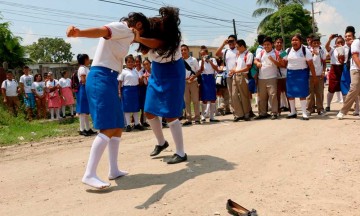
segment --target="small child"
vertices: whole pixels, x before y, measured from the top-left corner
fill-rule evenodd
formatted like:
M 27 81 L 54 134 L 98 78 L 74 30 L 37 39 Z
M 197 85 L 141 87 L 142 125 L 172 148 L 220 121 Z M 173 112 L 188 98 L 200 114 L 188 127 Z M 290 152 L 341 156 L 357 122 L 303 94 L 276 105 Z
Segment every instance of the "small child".
M 46 119 L 47 115 L 46 110 L 47 112 L 46 105 L 46 100 L 45 87 L 45 83 L 42 78 L 42 75 L 40 74 L 36 74 L 34 78 L 34 82 L 32 84 L 32 88 L 31 86 L 32 91 L 35 96 L 36 105 L 37 109 L 37 118 L 39 119 L 43 118 Z
M 51 120 L 54 120 L 54 111 L 56 111 L 56 119 L 60 119 L 60 113 L 61 101 L 59 93 L 59 88 L 60 88 L 58 80 L 54 79 L 53 77 L 53 73 L 49 71 L 48 76 L 49 80 L 46 83 L 46 88 L 48 92 L 48 107 L 50 111 L 51 116 Z
M 132 130 L 131 125 L 131 115 L 133 115 L 134 121 L 134 129 L 144 130 L 143 126 L 139 122 L 139 113 L 140 109 L 139 102 L 139 76 L 136 70 L 134 70 L 134 63 L 135 59 L 131 54 L 125 57 L 126 68 L 123 69 L 121 73 L 118 77 L 119 83 L 119 94 L 122 98 L 123 108 L 127 126 L 126 127 L 126 132 L 130 132 Z
M 73 105 L 75 104 L 73 94 L 71 87 L 71 79 L 68 78 L 68 72 L 66 71 L 64 71 L 60 73 L 62 77 L 59 81 L 59 84 L 61 88 L 61 95 L 63 96 L 62 101 L 62 112 L 63 118 L 66 118 L 65 111 L 66 106 L 68 106 L 70 107 L 71 117 L 75 116 L 74 115 Z

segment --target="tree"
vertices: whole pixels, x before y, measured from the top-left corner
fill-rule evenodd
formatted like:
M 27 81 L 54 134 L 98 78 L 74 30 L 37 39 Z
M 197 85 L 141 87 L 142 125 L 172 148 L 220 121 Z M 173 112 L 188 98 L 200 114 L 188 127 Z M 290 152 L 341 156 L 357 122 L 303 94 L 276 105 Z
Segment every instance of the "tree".
M 279 18 L 280 22 L 280 26 L 281 34 L 285 45 L 284 28 L 283 17 L 280 10 L 287 5 L 295 4 L 299 4 L 302 6 L 310 1 L 306 0 L 257 0 L 258 1 L 256 3 L 260 6 L 266 4 L 264 5 L 269 5 L 273 8 L 259 8 L 254 11 L 252 16 L 254 17 L 258 17 L 263 15 L 267 15 L 260 23 L 258 27 L 258 32 L 260 32 L 263 27 L 265 22 L 277 11 L 280 11 Z
M 69 62 L 71 61 L 74 55 L 70 50 L 71 50 L 71 44 L 65 42 L 63 39 L 59 38 L 40 38 L 37 43 L 35 42 L 31 45 L 27 46 L 26 49 L 30 56 L 30 58 L 37 62 L 52 62 L 54 63 Z
M 20 43 L 22 39 L 22 38 L 13 35 L 9 28 L 10 24 L 9 22 L 3 22 L 5 23 L 0 23 L 0 42 L 1 40 L 0 47 L 0 64 L 1 66 L 2 62 L 7 62 L 10 68 L 20 67 L 26 64 L 26 60 L 24 57 L 25 55 L 25 50 L 23 46 L 22 47 Z M 1 21 L 1 16 L 0 19 Z
M 309 11 L 305 10 L 301 5 L 297 4 L 291 4 L 293 5 L 288 5 L 282 8 L 269 17 L 263 24 L 263 26 L 261 29 L 261 33 L 265 35 L 269 36 L 273 38 L 280 37 L 282 36 L 286 38 L 288 42 L 286 43 L 285 47 L 291 47 L 290 38 L 296 33 L 300 33 L 305 36 L 306 36 L 312 33 L 312 19 Z M 283 26 L 285 34 L 283 35 L 280 33 L 281 25 L 279 21 L 280 16 L 283 16 Z

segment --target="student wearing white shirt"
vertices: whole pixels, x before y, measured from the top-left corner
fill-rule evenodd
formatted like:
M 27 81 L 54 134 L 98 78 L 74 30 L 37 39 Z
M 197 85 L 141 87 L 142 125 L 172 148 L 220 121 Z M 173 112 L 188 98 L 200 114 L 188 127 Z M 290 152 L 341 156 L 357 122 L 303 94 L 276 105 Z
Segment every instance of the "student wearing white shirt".
M 67 30 L 67 37 L 77 37 L 100 38 L 90 72 L 87 77 L 86 84 L 86 91 L 94 127 L 100 129 L 100 133 L 96 137 L 92 145 L 88 163 L 82 182 L 90 186 L 100 189 L 108 188 L 111 184 L 101 180 L 96 174 L 97 166 L 107 145 L 109 148 L 109 160 L 110 168 L 108 178 L 112 180 L 128 174 L 127 172 L 119 170 L 117 163 L 120 139 L 124 125 L 124 119 L 121 102 L 118 93 L 118 85 L 117 76 L 122 69 L 123 59 L 127 53 L 130 45 L 134 40 L 134 31 L 138 30 L 141 34 L 148 31 L 149 27 L 149 21 L 142 13 L 131 13 L 126 17 L 122 18 L 120 22 L 114 22 L 101 27 L 81 30 L 71 25 Z M 142 47 L 138 51 L 143 52 Z
M 310 43 L 311 43 L 311 50 L 313 58 L 314 67 L 315 67 L 316 78 L 318 82 L 318 85 L 314 85 L 313 81 L 315 77 L 313 77 L 310 73 L 310 80 L 309 78 L 310 85 L 309 87 L 310 93 L 309 97 L 307 99 L 307 110 L 310 115 L 311 115 L 311 113 L 315 112 L 315 103 L 318 115 L 324 116 L 325 114 L 323 105 L 324 85 L 324 78 L 326 67 L 326 55 L 323 49 L 321 49 L 320 44 L 321 46 L 320 38 L 316 36 L 314 37 L 313 37 Z
M 286 81 L 287 71 L 286 67 L 279 67 L 279 70 L 277 84 L 277 92 L 278 108 L 278 112 L 280 116 L 281 112 L 282 111 L 289 111 L 289 103 L 286 94 Z M 276 50 L 280 53 L 284 52 L 283 51 L 283 41 L 282 37 L 279 37 L 275 39 L 275 46 L 274 44 L 275 50 Z
M 147 38 L 141 37 L 137 31 L 135 31 L 136 35 L 135 40 L 140 43 L 149 48 L 149 58 L 152 59 L 152 70 L 148 85 L 145 103 L 145 113 L 151 127 L 158 142 L 150 156 L 156 156 L 169 146 L 163 135 L 160 117 L 166 118 L 174 141 L 176 146 L 176 152 L 167 163 L 174 164 L 187 161 L 187 155 L 184 150 L 182 127 L 178 118 L 182 115 L 184 106 L 185 78 L 185 66 L 180 51 L 181 33 L 179 29 L 180 22 L 179 15 L 179 9 L 172 7 L 162 7 L 159 11 L 160 16 L 149 18 L 151 24 L 150 35 L 154 35 L 154 38 Z
M 75 104 L 73 93 L 71 86 L 71 79 L 68 78 L 68 71 L 62 71 L 61 74 L 62 78 L 60 78 L 59 82 L 61 94 L 62 96 L 62 110 L 63 118 L 66 118 L 65 110 L 66 106 L 69 106 L 70 108 L 71 117 L 75 116 L 74 115 L 73 105 Z
M 200 124 L 200 114 L 199 91 L 199 87 L 197 79 L 197 77 L 201 74 L 198 62 L 195 58 L 189 55 L 189 48 L 187 45 L 183 44 L 182 46 L 181 44 L 181 51 L 182 57 L 185 62 L 186 74 L 186 79 L 185 77 L 186 82 L 184 98 L 185 102 L 185 106 L 187 122 L 183 123 L 184 126 L 189 125 L 191 125 L 193 120 L 192 116 L 191 107 L 191 102 L 193 103 L 194 111 L 194 120 L 196 124 Z M 191 68 L 187 68 L 186 64 L 190 67 Z
M 351 108 L 354 102 L 359 95 L 360 93 L 360 57 L 359 59 L 360 52 L 360 39 L 355 39 L 357 40 L 354 40 L 351 46 L 352 59 L 351 62 L 350 70 L 351 78 L 351 82 L 350 89 L 345 100 L 342 108 L 338 114 L 337 115 L 338 120 L 343 119 L 343 118 L 348 112 Z
M 13 79 L 13 75 L 12 72 L 8 71 L 7 70 L 6 77 L 7 79 L 3 81 L 1 87 L 4 100 L 4 102 L 7 106 L 9 110 L 9 112 L 13 114 L 15 116 L 17 116 L 19 105 L 20 107 L 20 102 L 18 97 L 18 93 L 20 89 L 18 83 Z
M 248 86 L 247 74 L 252 66 L 253 59 L 253 55 L 247 48 L 245 41 L 241 39 L 236 41 L 236 47 L 238 54 L 236 63 L 235 68 L 231 69 L 229 75 L 233 76 L 232 89 L 232 96 L 234 115 L 234 122 L 237 122 L 241 120 L 250 121 L 250 106 L 251 108 L 249 97 L 250 99 L 250 94 Z
M 19 81 L 22 92 L 24 96 L 24 103 L 26 108 L 27 114 L 27 118 L 30 122 L 32 120 L 33 110 L 35 107 L 35 99 L 34 95 L 31 90 L 31 87 L 34 80 L 33 76 L 29 74 L 30 70 L 31 69 L 27 66 L 24 66 L 23 69 L 24 75 L 21 76 Z
M 306 98 L 309 94 L 309 69 L 313 77 L 314 85 L 318 85 L 314 66 L 311 52 L 307 48 L 303 46 L 302 41 L 302 36 L 299 34 L 295 34 L 291 40 L 292 47 L 287 49 L 288 55 L 284 57 L 284 61 L 280 61 L 283 65 L 287 65 L 287 78 L 286 82 L 287 94 L 289 100 L 291 112 L 287 117 L 289 119 L 296 118 L 297 116 L 295 104 L 295 98 L 300 98 L 300 101 L 302 113 L 302 120 L 310 120 L 306 112 Z
M 42 78 L 42 75 L 40 74 L 36 74 L 34 77 L 34 81 L 32 85 L 32 92 L 34 93 L 36 102 L 37 112 L 37 118 L 39 119 L 43 118 L 45 119 L 47 118 L 46 99 L 46 88 L 45 83 Z
M 254 119 L 263 119 L 268 117 L 267 108 L 268 101 L 270 102 L 271 108 L 271 120 L 277 119 L 278 110 L 277 89 L 277 80 L 279 71 L 280 63 L 278 62 L 279 58 L 279 52 L 273 49 L 273 42 L 271 37 L 265 37 L 263 44 L 264 49 L 259 52 L 256 57 L 254 63 L 259 69 L 258 80 L 258 85 L 259 107 L 259 115 Z
M 224 61 L 224 64 L 226 68 L 227 79 L 226 80 L 228 92 L 223 95 L 225 108 L 225 113 L 227 114 L 231 114 L 230 105 L 232 106 L 232 102 L 231 98 L 232 94 L 232 85 L 233 77 L 228 75 L 229 71 L 234 68 L 236 63 L 237 57 L 237 51 L 236 46 L 237 36 L 235 35 L 229 35 L 228 37 L 218 49 L 217 48 L 216 55 L 218 57 L 223 57 Z M 224 48 L 227 44 L 229 48 L 230 49 L 224 49 Z
M 147 126 L 146 119 L 144 112 L 144 108 L 146 96 L 146 92 L 147 86 L 144 81 L 144 69 L 142 66 L 142 60 L 141 55 L 139 55 L 135 57 L 135 65 L 134 69 L 137 73 L 139 78 L 139 87 L 138 85 L 139 91 L 139 100 L 140 114 L 141 112 L 140 118 L 140 122 L 141 126 L 146 126 L 146 127 L 150 126 L 148 124 Z
M 215 75 L 218 69 L 218 67 L 217 63 L 215 59 L 210 57 L 207 48 L 205 48 L 200 51 L 201 59 L 199 62 L 201 74 L 201 77 L 202 81 L 200 87 L 201 91 L 202 111 L 201 119 L 202 121 L 206 121 L 206 116 L 209 115 L 210 117 L 210 122 L 218 122 L 220 121 L 215 119 L 216 106 L 215 101 L 216 103 L 216 90 Z
M 139 113 L 140 109 L 139 98 L 139 77 L 138 73 L 134 68 L 134 58 L 131 54 L 125 57 L 126 67 L 122 71 L 118 78 L 119 84 L 119 95 L 121 96 L 123 108 L 127 126 L 126 127 L 126 132 L 130 132 L 132 130 L 131 123 L 131 114 L 134 119 L 134 129 L 143 130 L 145 129 L 142 126 L 139 121 Z
M 345 42 L 344 38 L 340 35 L 332 35 L 334 34 L 330 35 L 325 47 L 330 56 L 330 62 L 331 66 L 329 74 L 329 81 L 327 98 L 327 102 L 326 111 L 330 111 L 330 105 L 335 92 L 340 92 L 341 90 L 340 84 L 341 80 L 342 73 L 345 61 L 346 56 L 349 52 L 348 47 L 344 46 Z M 330 45 L 331 41 L 336 38 L 335 42 L 335 46 L 333 49 Z
M 54 120 L 54 110 L 56 113 L 56 119 L 60 119 L 60 113 L 61 101 L 61 97 L 59 93 L 59 90 L 60 88 L 58 80 L 57 80 L 53 78 L 53 74 L 51 71 L 48 73 L 48 77 L 49 79 L 46 83 L 46 88 L 48 91 L 48 107 L 50 111 L 51 116 L 51 120 Z

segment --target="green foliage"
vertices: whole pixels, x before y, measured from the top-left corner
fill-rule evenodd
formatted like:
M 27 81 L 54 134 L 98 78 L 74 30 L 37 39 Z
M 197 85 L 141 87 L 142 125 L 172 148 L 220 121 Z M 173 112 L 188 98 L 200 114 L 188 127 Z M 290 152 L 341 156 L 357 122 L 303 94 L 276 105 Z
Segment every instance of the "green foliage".
M 31 59 L 32 59 L 37 62 L 49 62 L 58 63 L 67 62 L 71 62 L 72 59 L 74 55 L 70 50 L 71 50 L 71 45 L 60 38 L 40 38 L 37 43 L 35 41 L 33 44 L 26 47 L 26 50 L 29 54 Z
M 0 23 L 0 42 L 1 40 L 0 47 L 0 63 L 4 62 L 4 61 L 8 62 L 10 68 L 20 67 L 24 65 L 26 63 L 26 59 L 24 58 L 25 54 L 25 50 L 23 46 L 22 47 L 20 43 L 22 39 L 22 38 L 13 35 L 9 28 L 10 24 L 7 22 L 3 22 L 5 23 Z M 1 21 L 1 16 L 0 19 Z
M 281 36 L 280 13 L 283 17 L 284 35 L 285 42 L 285 47 L 291 47 L 291 37 L 296 33 L 301 33 L 305 37 L 311 33 L 312 33 L 312 19 L 309 12 L 306 10 L 304 10 L 302 6 L 298 4 L 292 4 L 284 7 L 272 15 L 269 19 L 265 21 L 260 33 L 264 34 L 273 38 L 274 39 Z
M 18 117 L 13 117 L 6 109 L 2 103 L 0 103 L 0 146 L 10 145 L 15 144 L 20 144 L 26 142 L 38 141 L 46 138 L 64 136 L 73 136 L 77 134 L 78 122 L 77 118 L 73 119 L 66 119 L 66 121 L 58 121 L 36 120 L 29 122 L 25 120 L 25 115 L 20 111 Z

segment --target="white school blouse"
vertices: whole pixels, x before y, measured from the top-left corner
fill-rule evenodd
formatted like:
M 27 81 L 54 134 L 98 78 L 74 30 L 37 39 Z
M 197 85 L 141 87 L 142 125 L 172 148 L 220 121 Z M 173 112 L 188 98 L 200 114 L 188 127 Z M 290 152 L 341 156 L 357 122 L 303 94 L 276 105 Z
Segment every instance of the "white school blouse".
M 197 59 L 191 56 L 188 56 L 190 57 L 184 60 L 189 64 L 190 68 L 191 66 L 192 71 L 196 73 L 197 72 L 198 72 L 200 68 L 198 63 Z M 189 78 L 191 74 L 191 71 L 185 69 L 186 71 L 186 78 Z
M 65 88 L 70 87 L 71 89 L 71 80 L 68 78 L 64 79 L 66 78 L 62 78 L 59 80 L 59 84 L 61 88 Z
M 288 61 L 287 69 L 294 70 L 299 70 L 307 68 L 307 61 L 313 60 L 312 59 L 312 55 L 308 48 L 305 48 L 306 52 L 306 56 L 304 56 L 303 52 L 303 48 L 301 47 L 296 51 L 291 47 L 292 48 L 288 48 L 287 51 L 288 53 L 288 49 L 291 49 L 288 55 L 284 57 L 285 58 L 283 59 Z
M 137 70 L 132 70 L 128 68 L 126 68 L 122 70 L 121 74 L 119 74 L 118 79 L 120 81 L 122 81 L 122 85 L 125 86 L 135 86 L 139 85 L 139 77 L 136 71 Z

